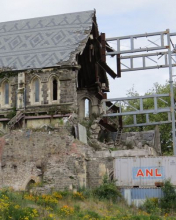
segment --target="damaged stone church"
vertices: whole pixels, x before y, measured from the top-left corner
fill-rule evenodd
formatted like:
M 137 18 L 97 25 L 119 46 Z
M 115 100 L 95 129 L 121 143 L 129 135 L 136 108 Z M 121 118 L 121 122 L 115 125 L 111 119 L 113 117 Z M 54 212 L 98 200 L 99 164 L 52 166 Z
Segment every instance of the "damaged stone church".
M 100 103 L 101 99 L 106 98 L 106 92 L 110 92 L 106 72 L 108 72 L 114 79 L 117 75 L 107 66 L 106 62 L 105 51 L 107 47 L 104 34 L 99 34 L 96 19 L 95 11 L 86 11 L 84 12 L 65 14 L 46 17 L 29 19 L 0 23 L 0 127 L 1 131 L 17 127 L 30 128 L 38 128 L 44 124 L 53 125 L 57 124 L 59 118 L 66 117 L 75 112 L 81 120 L 86 115 L 85 102 L 87 102 L 89 115 L 94 113 L 98 115 L 101 113 Z
M 0 129 L 1 133 L 6 133 L 0 139 L 0 188 L 6 186 L 10 186 L 17 190 L 23 190 L 27 189 L 30 183 L 41 182 L 45 184 L 38 190 L 45 192 L 54 188 L 60 190 L 66 188 L 72 189 L 82 186 L 94 187 L 100 184 L 104 175 L 108 174 L 110 178 L 113 178 L 113 160 L 115 157 L 124 156 L 124 151 L 119 149 L 118 151 L 110 151 L 106 148 L 96 149 L 75 139 L 69 130 L 63 126 L 58 126 L 63 118 L 67 120 L 74 116 L 78 117 L 77 123 L 84 118 L 88 118 L 92 115 L 100 116 L 102 112 L 101 100 L 106 99 L 109 88 L 107 73 L 113 78 L 119 77 L 106 63 L 106 51 L 112 51 L 105 39 L 105 34 L 99 34 L 95 11 L 81 12 L 7 22 L 0 23 Z M 153 156 L 158 153 L 147 145 L 146 148 L 137 149 L 139 145 L 142 147 L 141 140 L 153 146 L 156 142 L 154 133 L 137 135 L 131 135 L 130 138 L 123 136 L 124 140 L 128 139 L 136 143 L 136 147 L 125 152 L 125 156 Z M 92 131 L 96 133 L 96 139 L 100 129 L 99 125 L 112 132 L 117 132 L 117 128 L 109 124 L 106 118 L 98 121 L 91 126 Z M 53 128 L 52 133 L 40 130 L 44 126 Z M 122 127 L 122 121 L 119 117 L 117 126 Z M 120 109 L 114 105 L 112 111 L 116 112 Z M 111 106 L 112 102 L 106 102 L 106 106 Z

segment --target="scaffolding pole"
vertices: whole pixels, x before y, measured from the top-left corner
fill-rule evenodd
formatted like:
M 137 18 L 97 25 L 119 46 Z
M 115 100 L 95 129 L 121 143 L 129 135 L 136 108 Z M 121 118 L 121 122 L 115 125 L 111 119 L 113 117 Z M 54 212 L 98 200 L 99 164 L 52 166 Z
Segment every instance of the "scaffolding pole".
M 172 55 L 170 41 L 170 35 L 169 30 L 168 28 L 167 38 L 167 42 L 169 47 L 168 48 L 168 54 L 169 60 L 168 58 L 169 64 L 169 76 L 170 90 L 171 106 L 172 123 L 172 132 L 173 146 L 173 150 L 175 156 L 176 154 L 176 145 L 175 128 L 175 109 L 174 96 L 173 83 L 172 66 L 172 60 L 171 53 Z

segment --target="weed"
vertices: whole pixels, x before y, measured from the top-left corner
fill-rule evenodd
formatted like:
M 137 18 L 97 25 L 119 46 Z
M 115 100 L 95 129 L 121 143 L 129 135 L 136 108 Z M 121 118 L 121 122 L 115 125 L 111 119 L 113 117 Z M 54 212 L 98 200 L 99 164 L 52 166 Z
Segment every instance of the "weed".
M 73 194 L 73 198 L 76 200 L 84 200 L 86 198 L 84 197 L 82 192 L 76 192 L 74 193 Z
M 93 194 L 92 189 L 86 188 L 84 185 L 83 187 L 79 187 L 78 190 L 78 192 L 81 192 L 86 199 L 88 198 L 92 198 L 93 196 Z
M 112 181 L 108 179 L 107 175 L 105 175 L 103 179 L 103 181 L 102 185 L 101 185 L 94 190 L 94 195 L 100 199 L 105 199 L 115 201 L 113 202 L 117 201 L 117 198 L 120 197 L 121 197 L 120 191 L 118 190 L 116 184 L 115 186 L 115 181 Z
M 101 219 L 101 217 L 97 212 L 89 210 L 88 209 L 86 214 L 90 217 L 87 219 L 97 219 L 95 220 Z
M 147 206 L 152 214 L 145 212 L 133 207 L 128 207 L 125 203 L 117 202 L 111 202 L 112 198 L 112 192 L 114 192 L 114 187 L 107 187 L 107 185 L 113 185 L 113 183 L 105 176 L 103 180 L 103 184 L 100 186 L 104 186 L 103 190 L 97 190 L 102 196 L 100 201 L 96 194 L 96 198 L 93 197 L 91 191 L 94 192 L 94 190 L 88 189 L 84 187 L 80 188 L 77 194 L 79 198 L 83 195 L 84 199 L 75 199 L 74 196 L 76 194 L 70 191 L 66 190 L 62 192 L 53 191 L 52 194 L 39 195 L 31 194 L 24 192 L 15 192 L 11 189 L 7 189 L 0 190 L 0 220 L 11 220 L 9 219 L 17 220 L 55 220 L 59 219 L 68 220 L 100 220 L 98 219 L 110 220 L 159 220 L 163 219 L 168 220 L 172 220 L 176 219 L 176 213 L 173 212 L 172 214 L 166 213 L 163 217 L 160 211 L 156 212 L 157 213 L 152 212 L 152 206 L 160 206 L 160 201 L 157 199 L 150 199 L 148 206 Z M 164 186 L 170 189 L 170 185 L 168 185 Z M 107 200 L 102 200 L 102 197 L 106 199 Z M 90 195 L 86 197 L 85 194 Z
M 80 205 L 74 205 L 74 209 L 76 213 L 79 213 L 81 209 Z
M 147 198 L 143 205 L 142 205 L 141 209 L 146 211 L 147 213 L 154 214 L 160 213 L 161 211 L 159 207 L 159 203 L 157 198 Z
M 9 112 L 7 113 L 6 117 L 10 119 L 12 119 L 16 114 L 16 107 L 12 107 L 14 108 Z

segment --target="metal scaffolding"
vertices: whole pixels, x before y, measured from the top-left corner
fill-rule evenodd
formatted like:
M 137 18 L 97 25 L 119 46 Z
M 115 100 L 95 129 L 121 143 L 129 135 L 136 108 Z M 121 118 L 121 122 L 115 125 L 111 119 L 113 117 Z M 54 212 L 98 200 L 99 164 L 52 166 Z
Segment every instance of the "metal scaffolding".
M 124 116 L 133 116 L 133 123 L 129 125 L 125 125 L 122 127 L 135 127 L 140 126 L 157 125 L 161 124 L 170 123 L 172 122 L 171 117 L 171 109 L 169 103 L 163 98 L 170 97 L 170 94 L 154 94 L 152 95 L 140 96 L 128 97 L 102 100 L 103 110 L 103 116 L 105 117 Z M 167 120 L 163 121 L 150 121 L 150 115 L 153 114 L 159 114 L 161 113 L 167 113 Z M 154 107 L 151 109 L 145 109 L 144 102 L 146 99 L 150 99 L 153 101 Z M 136 115 L 141 115 L 144 114 L 145 116 L 145 121 L 142 123 L 138 123 Z M 112 109 L 114 105 L 119 107 L 119 112 L 115 113 L 112 113 L 111 109 Z M 158 103 L 158 99 L 159 101 L 164 103 L 167 105 L 164 107 L 160 107 Z M 139 103 L 139 107 L 137 107 L 131 103 L 130 104 L 130 100 L 132 100 L 136 103 Z M 126 111 L 122 112 L 122 106 L 125 106 L 130 108 Z M 111 102 L 112 104 L 108 109 L 106 106 L 106 102 Z
M 176 61 L 174 60 L 173 55 L 175 56 L 175 49 L 171 39 L 172 36 L 176 36 L 176 33 L 170 33 L 169 28 L 166 31 L 126 36 L 110 38 L 105 39 L 108 43 L 114 41 L 116 42 L 117 49 L 111 48 L 113 49 L 105 54 L 112 56 L 116 55 L 118 60 L 120 58 L 120 66 L 118 70 L 122 71 L 116 75 L 120 76 L 122 72 L 142 70 L 150 69 L 169 68 L 169 76 L 170 90 L 170 94 L 156 94 L 148 96 L 130 97 L 123 98 L 105 99 L 102 100 L 103 114 L 104 117 L 125 116 L 133 115 L 133 124 L 124 126 L 126 127 L 141 126 L 155 125 L 159 124 L 172 123 L 172 129 L 173 145 L 174 155 L 176 155 L 176 144 L 175 111 L 175 106 L 174 95 L 173 80 L 172 67 L 176 67 Z M 149 39 L 147 40 L 153 45 L 150 47 L 145 47 L 135 48 L 135 44 L 134 41 L 139 38 L 144 38 L 153 37 L 158 36 L 160 42 L 158 45 L 156 42 Z M 158 114 L 161 113 L 167 113 L 167 120 L 163 121 L 150 121 L 149 114 Z M 143 100 L 148 98 L 152 99 L 154 104 L 154 109 L 145 109 L 143 104 Z M 129 40 L 130 45 L 130 49 L 126 50 L 121 48 L 121 40 Z M 161 58 L 159 57 L 164 57 L 164 63 L 160 65 L 156 65 L 154 57 Z M 146 120 L 142 123 L 137 123 L 137 115 L 144 114 Z M 142 62 L 140 67 L 134 67 L 134 58 L 141 58 Z M 139 102 L 139 107 L 138 109 L 133 106 L 128 102 L 131 100 L 135 100 Z M 123 112 L 121 110 L 121 106 L 123 102 L 126 106 L 130 106 L 131 110 Z M 119 107 L 120 111 L 116 113 L 111 112 L 111 108 L 115 105 Z M 158 107 L 158 99 L 166 104 L 166 107 Z M 146 65 L 146 59 L 152 60 L 155 64 L 153 65 Z M 112 105 L 107 109 L 106 102 L 112 101 Z M 124 65 L 123 60 L 129 60 L 130 65 Z M 163 99 L 166 97 L 170 97 L 170 104 Z M 126 56 L 120 54 L 131 54 Z M 173 50 L 171 50 L 171 45 L 173 46 Z M 151 51 L 156 51 L 152 54 Z M 175 63 L 172 63 L 173 60 Z

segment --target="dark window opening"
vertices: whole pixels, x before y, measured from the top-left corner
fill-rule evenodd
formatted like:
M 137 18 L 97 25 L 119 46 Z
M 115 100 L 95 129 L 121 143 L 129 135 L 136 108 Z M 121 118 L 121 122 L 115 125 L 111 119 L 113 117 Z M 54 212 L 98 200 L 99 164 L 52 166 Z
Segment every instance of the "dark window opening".
M 39 102 L 39 81 L 37 78 L 35 81 L 35 102 Z
M 35 182 L 32 178 L 28 183 L 26 187 L 27 192 L 28 191 L 32 188 L 35 183 Z
M 55 78 L 53 81 L 53 100 L 57 100 L 57 80 Z
M 9 104 L 9 85 L 7 81 L 4 85 L 5 89 L 5 95 L 4 93 L 5 97 L 5 104 Z

